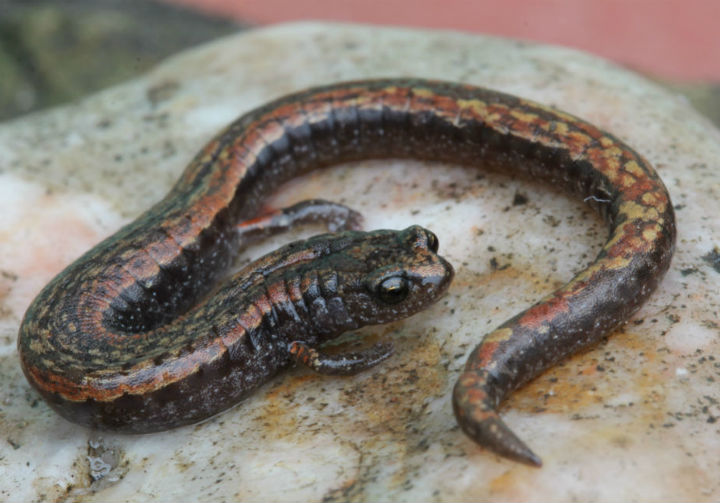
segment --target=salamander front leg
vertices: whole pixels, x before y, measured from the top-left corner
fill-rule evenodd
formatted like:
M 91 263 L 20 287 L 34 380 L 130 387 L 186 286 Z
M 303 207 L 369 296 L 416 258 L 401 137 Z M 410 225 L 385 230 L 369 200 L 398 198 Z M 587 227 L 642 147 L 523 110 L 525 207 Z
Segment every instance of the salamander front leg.
M 295 360 L 321 374 L 334 375 L 352 375 L 376 365 L 391 356 L 394 351 L 391 343 L 379 343 L 363 351 L 334 354 L 325 353 L 320 350 L 313 348 L 302 342 L 296 341 L 289 345 L 289 352 Z
M 312 199 L 297 203 L 289 207 L 271 212 L 262 216 L 241 222 L 235 227 L 242 241 L 248 241 L 277 234 L 297 225 L 313 223 L 324 223 L 330 232 L 334 232 L 342 230 L 362 230 L 363 216 L 358 212 L 344 205 L 320 199 Z

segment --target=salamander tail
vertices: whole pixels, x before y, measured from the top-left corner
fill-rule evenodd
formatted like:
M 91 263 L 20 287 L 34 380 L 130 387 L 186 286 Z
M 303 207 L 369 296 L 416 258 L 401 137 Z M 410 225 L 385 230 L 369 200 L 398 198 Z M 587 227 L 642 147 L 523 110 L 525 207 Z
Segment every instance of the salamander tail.
M 528 448 L 505 424 L 499 416 L 496 410 L 498 393 L 493 388 L 488 379 L 488 372 L 471 370 L 463 373 L 456 383 L 453 394 L 453 407 L 458 422 L 464 432 L 473 440 L 481 446 L 490 450 L 501 456 L 533 466 L 540 467 L 542 463 L 541 459 Z

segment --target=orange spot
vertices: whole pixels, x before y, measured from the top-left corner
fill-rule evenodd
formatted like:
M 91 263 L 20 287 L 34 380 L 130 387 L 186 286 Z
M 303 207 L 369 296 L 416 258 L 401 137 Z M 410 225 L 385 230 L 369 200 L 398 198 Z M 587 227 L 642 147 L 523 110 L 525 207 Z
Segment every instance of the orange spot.
M 560 292 L 546 301 L 536 305 L 527 310 L 525 314 L 520 319 L 518 324 L 531 329 L 538 329 L 544 324 L 549 322 L 558 317 L 559 313 L 565 313 L 569 312 L 569 305 L 567 299 L 572 294 L 565 292 Z
M 484 342 L 477 348 L 476 353 L 468 361 L 468 365 L 467 370 L 477 370 L 485 368 L 493 359 L 499 345 L 499 342 L 494 341 L 490 342 Z

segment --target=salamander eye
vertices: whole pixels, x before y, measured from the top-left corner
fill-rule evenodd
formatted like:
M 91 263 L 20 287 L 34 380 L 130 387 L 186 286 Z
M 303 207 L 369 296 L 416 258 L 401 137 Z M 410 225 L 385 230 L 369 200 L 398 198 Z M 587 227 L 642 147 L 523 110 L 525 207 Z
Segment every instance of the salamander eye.
M 387 304 L 395 304 L 405 300 L 409 292 L 409 286 L 408 281 L 406 278 L 399 276 L 392 276 L 382 281 L 377 287 L 376 293 L 381 301 Z
M 437 253 L 439 245 L 438 239 L 437 236 L 433 233 L 429 231 L 427 231 L 427 241 L 428 247 L 433 253 Z

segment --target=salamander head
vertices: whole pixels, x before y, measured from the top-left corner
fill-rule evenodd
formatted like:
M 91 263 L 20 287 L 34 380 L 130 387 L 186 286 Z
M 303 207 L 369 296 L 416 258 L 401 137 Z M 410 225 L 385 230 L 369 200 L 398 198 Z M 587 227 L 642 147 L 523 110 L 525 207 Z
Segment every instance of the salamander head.
M 382 230 L 369 232 L 354 231 L 315 237 L 310 240 L 326 241 L 325 257 L 317 264 L 321 266 L 316 270 L 319 289 L 319 300 L 313 303 L 313 323 L 326 336 L 332 336 L 344 331 L 362 326 L 386 323 L 407 317 L 428 307 L 439 299 L 449 287 L 454 275 L 453 267 L 443 258 L 437 254 L 438 240 L 433 233 L 419 226 L 413 226 L 401 231 Z

